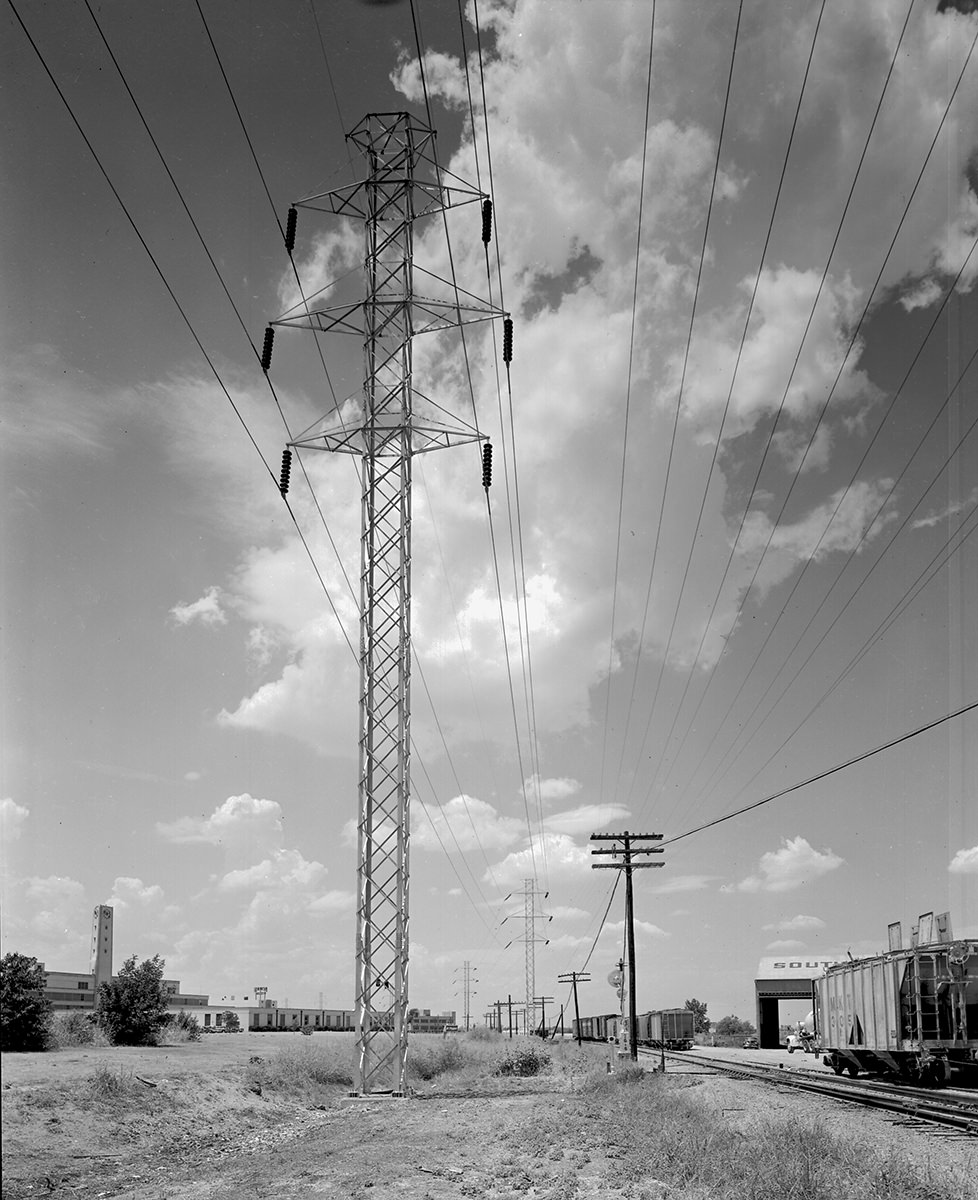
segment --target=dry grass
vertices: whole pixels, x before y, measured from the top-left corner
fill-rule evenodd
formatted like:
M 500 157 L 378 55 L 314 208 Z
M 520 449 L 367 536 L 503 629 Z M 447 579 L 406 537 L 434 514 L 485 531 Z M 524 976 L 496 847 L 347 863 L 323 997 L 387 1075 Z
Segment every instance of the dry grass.
M 840 1200 L 947 1200 L 948 1195 L 975 1196 L 973 1181 L 959 1178 L 956 1191 L 948 1192 L 947 1174 L 927 1170 L 897 1156 L 883 1156 L 866 1147 L 856 1136 L 844 1140 L 811 1121 L 765 1120 L 748 1136 L 692 1094 L 684 1094 L 673 1082 L 653 1074 L 638 1082 L 633 1068 L 608 1076 L 594 1076 L 581 1090 L 592 1143 L 611 1149 L 620 1183 L 631 1187 L 630 1196 L 661 1196 L 661 1184 L 680 1190 L 684 1200 L 769 1200 Z

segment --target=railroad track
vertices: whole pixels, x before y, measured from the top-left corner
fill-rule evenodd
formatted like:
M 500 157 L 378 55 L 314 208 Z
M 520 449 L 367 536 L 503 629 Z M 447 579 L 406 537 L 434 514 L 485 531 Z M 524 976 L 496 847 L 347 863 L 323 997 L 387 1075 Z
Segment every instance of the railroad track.
M 712 1059 L 698 1053 L 681 1055 L 667 1052 L 668 1059 L 687 1068 L 703 1067 L 717 1073 L 777 1086 L 785 1086 L 819 1095 L 826 1098 L 896 1114 L 908 1123 L 942 1127 L 966 1136 L 978 1137 L 978 1093 L 955 1088 L 950 1098 L 944 1090 L 939 1094 L 874 1080 L 845 1080 L 811 1071 L 766 1066 L 754 1063 L 739 1063 L 724 1059 Z M 639 1055 L 658 1063 L 660 1051 L 643 1051 Z

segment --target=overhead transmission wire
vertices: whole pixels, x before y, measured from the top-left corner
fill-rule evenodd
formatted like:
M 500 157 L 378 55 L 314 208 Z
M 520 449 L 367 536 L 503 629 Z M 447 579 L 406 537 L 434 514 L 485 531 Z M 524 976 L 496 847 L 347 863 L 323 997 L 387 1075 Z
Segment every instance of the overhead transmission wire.
M 858 180 L 895 66 L 915 0 L 911 0 L 903 24 L 863 146 L 836 231 L 780 403 L 766 442 L 739 525 L 705 628 L 708 631 L 743 532 L 760 479 L 773 443 L 774 436 L 786 404 L 792 381 L 826 282 L 833 257 L 840 238 Z M 743 609 L 747 593 L 745 591 L 731 626 L 733 628 Z M 707 691 L 715 677 L 716 663 L 706 686 Z M 789 490 L 789 496 L 800 473 L 800 467 Z M 651 791 L 650 785 L 642 805 L 648 802 Z M 778 524 L 785 510 L 783 505 L 778 517 Z M 769 546 L 777 523 L 772 526 Z M 751 585 L 756 578 L 756 570 Z
M 536 856 L 533 833 L 525 787 L 526 772 L 523 763 L 522 748 L 513 679 L 498 560 L 498 554 L 492 520 L 492 514 L 487 489 L 486 494 L 486 505 L 489 522 L 491 546 L 500 612 L 501 625 L 518 760 L 521 780 L 521 785 L 533 871 L 536 876 Z M 429 129 L 434 127 L 425 70 L 423 43 L 415 0 L 409 0 L 419 65 L 419 73 Z M 460 323 L 459 327 L 475 425 L 478 426 L 474 389 L 464 328 Z M 442 212 L 452 278 L 458 302 L 458 289 L 454 262 L 448 230 L 447 215 L 443 208 Z M 433 149 L 431 158 L 440 186 L 442 170 Z M 545 840 L 541 821 L 541 847 L 545 850 Z
M 619 575 L 620 571 L 626 471 L 638 305 L 638 298 L 648 147 L 656 9 L 656 2 L 653 0 L 651 12 L 641 165 L 636 232 L 630 326 L 625 398 L 615 552 L 605 706 L 599 778 L 599 803 L 603 798 L 603 793 L 610 718 L 611 683 L 613 670 Z M 633 681 L 630 707 L 634 699 L 637 671 Z M 621 773 L 621 763 L 619 763 L 618 779 Z
M 843 606 L 809 652 L 802 664 L 798 667 L 782 689 L 768 713 L 772 712 L 823 643 L 831 631 L 842 617 L 879 565 L 896 543 L 897 538 L 906 527 L 913 515 L 921 505 L 955 456 L 978 424 L 978 417 L 976 417 L 952 450 L 943 464 L 897 529 L 883 550 L 866 573 Z M 965 376 L 978 356 L 978 348 L 976 348 L 958 379 L 949 391 L 943 403 L 919 441 L 913 453 L 897 479 L 892 484 L 872 520 L 864 531 L 859 543 L 854 547 L 829 591 L 812 616 L 796 643 L 795 650 L 799 646 L 833 590 L 867 538 L 872 527 L 878 519 L 883 509 L 889 501 L 917 454 L 922 448 L 925 441 L 941 415 L 949 403 L 951 398 L 963 381 Z M 742 730 L 747 728 L 761 704 L 777 681 L 784 668 L 790 660 L 790 655 L 778 673 L 773 678 L 767 689 L 758 701 L 742 726 Z M 710 788 L 716 778 L 723 769 L 723 764 L 739 738 L 736 738 L 704 786 L 704 790 Z M 735 757 L 729 765 L 733 765 L 752 741 L 763 724 L 763 719 L 761 725 L 743 744 Z M 879 626 L 858 655 L 859 659 L 877 637 L 879 630 Z M 978 238 L 972 246 L 972 255 L 978 246 Z M 821 702 L 810 711 L 805 720 L 809 718 Z M 919 582 L 920 576 L 910 585 L 911 589 Z M 848 673 L 854 662 L 845 669 L 844 674 Z M 838 685 L 839 679 L 832 686 L 830 692 Z M 932 322 L 931 331 L 936 326 L 936 319 Z M 775 753 L 780 752 L 786 742 L 782 744 Z M 915 359 L 919 359 L 920 349 Z M 770 757 L 767 762 L 771 761 Z
M 642 650 L 648 620 L 663 525 L 665 509 L 673 465 L 678 432 L 678 428 L 693 331 L 704 267 L 723 145 L 741 24 L 743 0 L 739 0 L 726 84 L 708 205 L 691 308 L 684 355 L 660 500 L 645 603 L 637 647 L 632 684 L 632 697 L 634 697 L 642 656 Z M 633 707 L 630 702 L 622 739 L 623 747 L 627 740 Z
M 896 231 L 892 239 L 882 266 L 881 267 L 876 280 L 868 298 L 861 317 L 854 330 L 845 355 L 837 373 L 831 389 L 822 408 L 818 423 L 814 427 L 801 463 L 799 467 L 799 474 L 803 464 L 809 453 L 819 426 L 829 403 L 842 376 L 844 369 L 863 323 L 868 313 L 891 253 L 908 212 L 913 199 L 936 144 L 945 120 L 947 117 L 961 81 L 975 47 L 975 42 L 978 41 L 978 35 L 976 35 L 976 39 L 972 41 L 967 58 L 958 78 L 936 132 L 935 133 L 923 165 L 918 175 L 912 191 L 906 205 L 902 216 Z M 825 537 L 833 521 L 850 490 L 860 469 L 865 461 L 869 451 L 874 443 L 894 406 L 897 397 L 903 386 L 906 382 L 906 377 L 892 400 L 877 427 L 876 432 L 870 444 L 853 473 L 845 489 L 841 492 L 835 508 L 819 540 L 818 544 L 812 554 L 794 585 L 774 624 L 768 631 L 763 643 L 755 656 L 747 673 L 742 681 L 737 693 L 728 710 L 727 716 L 732 711 L 744 688 L 751 677 L 758 662 L 780 621 L 785 614 L 792 599 L 814 558 L 814 556 Z M 820 603 L 812 619 L 817 615 L 827 600 L 835 585 L 833 586 Z M 761 564 L 764 554 L 759 562 L 753 578 L 751 582 L 751 587 L 756 577 Z M 721 722 L 713 739 L 710 744 L 711 747 L 713 742 L 721 729 L 726 717 Z M 682 747 L 685 743 L 686 737 L 684 737 L 673 763 L 674 766 Z M 696 713 L 694 713 L 689 726 L 687 728 L 687 736 L 692 723 L 695 719 Z M 774 682 L 773 678 L 764 694 L 766 696 Z M 737 615 L 742 611 L 744 601 L 746 601 L 746 592 Z M 925 337 L 925 343 L 933 329 L 933 324 Z M 945 296 L 945 304 L 951 293 L 952 287 Z M 697 707 L 697 713 L 706 693 L 701 696 L 700 703 Z M 797 481 L 798 475 L 797 473 L 792 483 L 792 489 Z M 842 569 L 844 571 L 852 557 L 851 555 Z M 860 542 L 860 546 L 865 539 L 868 529 L 864 534 Z M 803 636 L 812 623 L 811 620 L 801 636 Z M 773 529 L 771 535 L 768 541 L 768 547 L 774 532 Z M 796 640 L 796 649 L 801 639 Z M 785 505 L 787 504 L 788 496 L 785 500 Z M 841 577 L 841 571 L 836 581 Z M 755 704 L 755 713 L 758 706 Z M 782 514 L 784 510 L 784 506 L 782 506 Z M 916 363 L 916 356 L 913 362 Z M 766 555 L 767 546 L 764 552 Z M 886 499 L 890 499 L 888 494 Z M 943 310 L 944 304 L 941 307 Z
M 828 590 L 816 607 L 804 629 L 796 639 L 795 644 L 746 719 L 741 724 L 740 730 L 728 747 L 705 786 L 709 787 L 713 779 L 720 771 L 724 763 L 738 741 L 742 738 L 747 727 L 787 664 L 827 602 L 849 566 L 866 541 L 881 512 L 892 497 L 896 489 L 924 444 L 931 431 L 967 372 L 966 367 L 925 430 L 900 473 L 891 483 L 871 522 L 866 526 L 857 544 L 853 547 Z M 947 305 L 978 246 L 978 239 L 976 239 L 953 280 L 946 290 L 941 304 L 938 309 L 911 362 L 907 368 L 900 383 L 894 392 L 887 409 L 862 457 L 852 473 L 849 483 L 843 492 L 830 519 L 811 554 L 777 618 L 752 663 L 727 711 L 727 716 L 733 710 L 764 649 L 799 585 L 823 540 L 848 491 L 866 460 L 881 431 L 886 420 L 907 383 L 931 336 L 934 332 Z M 891 537 L 879 559 L 883 557 L 892 547 L 905 526 L 905 521 Z M 720 723 L 701 760 L 704 761 L 724 724 L 725 718 Z M 927 490 L 928 491 L 950 461 L 950 456 Z M 810 656 L 805 661 L 805 666 L 810 660 Z M 753 740 L 756 730 L 749 740 Z
M 890 611 L 878 624 L 875 630 L 838 674 L 833 682 L 777 747 L 738 790 L 737 795 L 743 794 L 755 781 L 837 689 L 848 675 L 892 627 L 910 604 L 933 580 L 949 561 L 978 530 L 978 521 L 974 521 L 978 506 L 974 506 L 923 569 L 901 598 L 891 607 Z M 834 622 L 818 642 L 819 646 L 834 626 Z M 970 529 L 964 530 L 969 521 L 973 522 Z
M 891 240 L 885 256 L 867 300 L 859 320 L 853 330 L 847 349 L 821 411 L 818 424 L 814 428 L 805 453 L 806 458 L 813 443 L 815 434 L 831 399 L 840 381 L 849 357 L 868 314 L 895 245 L 904 223 L 909 213 L 910 208 L 937 143 L 945 122 L 948 116 L 968 65 L 978 41 L 978 32 L 972 41 L 968 54 L 962 67 L 950 96 L 946 107 L 933 137 L 922 165 L 909 195 L 899 222 Z M 842 493 L 830 520 L 827 524 L 812 555 L 806 563 L 799 577 L 796 581 L 776 620 L 767 634 L 762 645 L 753 660 L 751 665 L 740 686 L 737 693 L 728 710 L 728 714 L 732 711 L 755 667 L 775 630 L 780 622 L 808 569 L 832 522 L 854 482 L 872 446 L 893 409 L 897 397 L 907 381 L 907 375 L 902 382 L 896 393 L 892 398 L 877 427 L 876 432 L 866 451 L 854 470 L 846 487 Z M 678 759 L 686 739 L 707 692 L 704 692 L 687 728 L 687 731 L 673 761 L 673 766 Z M 955 281 L 945 294 L 944 300 L 938 313 L 939 316 L 958 281 L 964 269 L 963 265 Z M 711 622 L 719 596 L 719 592 L 726 577 L 726 571 L 720 587 L 714 600 L 714 604 L 710 617 Z M 933 332 L 936 322 L 936 318 L 924 337 L 924 344 Z M 816 612 L 820 611 L 832 589 L 821 601 Z M 868 528 L 860 541 L 860 546 L 865 539 Z M 846 569 L 852 555 L 844 565 L 842 571 Z M 917 355 L 910 367 L 916 364 L 916 359 L 919 355 L 919 350 Z M 965 261 L 965 266 L 970 258 L 970 254 Z M 916 449 L 911 457 L 911 462 L 916 453 Z M 728 559 L 728 570 L 730 563 L 730 559 Z M 667 779 L 672 769 L 670 768 Z M 703 644 L 701 640 L 700 649 Z M 797 480 L 797 474 L 794 479 Z M 732 560 L 732 551 L 730 557 Z M 697 662 L 699 656 L 697 653 Z
M 715 473 L 738 372 L 745 347 L 750 322 L 754 309 L 772 236 L 781 198 L 826 3 L 822 0 L 818 13 L 792 121 L 778 183 L 739 343 L 735 364 L 727 394 L 720 424 L 714 444 L 710 467 L 702 493 L 695 527 L 691 540 L 663 657 L 663 665 L 668 659 L 701 526 L 711 483 Z M 675 710 L 673 725 L 663 744 L 667 746 L 691 683 L 712 619 L 706 622 L 692 667 L 688 673 L 684 690 Z M 641 744 L 643 748 L 650 732 L 662 677 L 662 667 L 660 669 L 647 726 Z M 618 776 L 620 780 L 626 746 L 623 740 Z M 653 784 L 660 768 L 657 764 L 653 777 Z
M 148 244 L 143 237 L 132 215 L 112 181 L 93 145 L 81 125 L 64 93 L 55 79 L 37 45 L 23 21 L 12 0 L 7 1 L 49 79 L 59 96 L 75 126 L 85 143 L 104 178 L 139 240 L 209 367 L 216 381 L 228 400 L 234 412 L 280 494 L 279 481 L 264 456 L 246 421 L 235 403 L 208 353 Z M 195 221 L 168 166 L 115 57 L 94 15 L 89 7 L 90 13 L 105 46 L 117 70 L 150 139 L 153 144 L 195 230 L 206 254 L 221 282 L 228 299 L 240 321 L 240 315 L 228 291 Z M 355 660 L 357 656 L 332 597 L 287 497 L 281 496 L 284 502 L 315 573 L 319 581 L 345 641 Z M 450 856 L 448 856 L 454 871 L 462 887 L 480 918 L 485 922 L 478 908 L 474 903 Z M 284 422 L 285 418 L 270 379 L 268 381 Z M 448 855 L 433 821 L 432 826 L 436 836 Z M 241 323 L 252 348 L 256 349 L 242 322 Z M 422 761 L 422 770 L 428 775 Z M 428 816 L 427 811 L 422 800 L 422 806 Z M 493 930 L 487 925 L 491 934 Z
M 734 819 L 812 784 L 832 776 L 852 766 L 864 761 L 978 709 L 978 701 L 974 701 L 897 737 L 790 786 L 696 827 L 685 831 L 665 840 L 662 844 L 666 846 Z
M 505 352 L 506 336 L 504 332 L 504 363 L 506 376 L 512 469 L 513 494 L 511 498 L 509 469 L 495 328 L 491 332 L 503 461 L 503 475 L 507 509 L 513 574 L 527 722 L 528 743 L 533 769 L 533 781 L 540 827 L 540 842 L 545 874 L 549 875 L 548 855 L 541 789 L 541 777 L 533 671 L 517 448 L 510 362 Z M 485 135 L 488 188 L 491 204 L 496 204 L 492 164 L 492 154 L 478 0 L 472 0 Z M 477 132 L 461 4 L 459 0 L 458 7 L 461 39 L 477 184 L 482 191 Z M 500 308 L 505 312 L 505 300 L 498 232 L 495 241 L 496 274 L 499 288 Z M 488 241 L 484 241 L 485 267 L 490 304 L 492 300 L 492 279 Z M 521 785 L 525 801 L 526 779 L 521 766 Z M 491 523 L 492 515 L 487 493 L 487 515 Z M 515 564 L 518 549 L 519 573 Z M 498 218 L 498 209 L 491 215 Z

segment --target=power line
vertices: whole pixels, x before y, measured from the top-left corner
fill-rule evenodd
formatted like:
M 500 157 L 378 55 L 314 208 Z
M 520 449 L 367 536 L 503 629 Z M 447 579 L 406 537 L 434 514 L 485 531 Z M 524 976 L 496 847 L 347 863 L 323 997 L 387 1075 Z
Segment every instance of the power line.
M 663 846 L 669 845 L 733 819 L 835 774 L 916 737 L 978 708 L 978 700 L 941 717 L 835 766 L 727 814 L 663 841 Z
M 705 260 L 727 118 L 742 17 L 743 0 L 739 0 L 737 16 L 732 46 L 709 199 L 690 315 L 684 356 L 677 396 L 658 514 L 645 603 L 637 647 L 632 686 L 632 701 L 634 698 L 648 618 L 661 538 L 666 503 L 672 471 L 681 409 L 696 313 Z M 623 741 L 627 740 L 632 711 L 632 702 L 629 702 Z M 659 671 L 660 681 L 662 672 L 662 664 Z

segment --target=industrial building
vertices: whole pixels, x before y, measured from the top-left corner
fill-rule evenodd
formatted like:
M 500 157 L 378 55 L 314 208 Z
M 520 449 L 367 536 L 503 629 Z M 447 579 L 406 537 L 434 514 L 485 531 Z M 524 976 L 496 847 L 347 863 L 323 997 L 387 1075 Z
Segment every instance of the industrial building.
M 780 1001 L 798 1000 L 813 1004 L 813 984 L 824 972 L 825 968 L 836 964 L 839 960 L 835 958 L 806 958 L 790 959 L 783 956 L 779 958 L 764 958 L 760 960 L 755 981 L 756 1023 L 760 1048 L 774 1049 L 781 1045 L 781 1024 L 779 1014 Z
M 235 995 L 212 1004 L 209 994 L 182 993 L 180 981 L 164 979 L 168 1012 L 175 1015 L 183 1011 L 194 1015 L 205 1032 L 223 1032 L 226 1028 L 226 1013 L 235 1013 L 241 1030 L 309 1032 L 322 1031 L 347 1032 L 355 1029 L 355 1013 L 350 1010 L 280 1006 L 277 1000 L 267 998 L 267 987 L 255 987 L 238 1001 Z M 91 970 L 83 973 L 45 970 L 45 995 L 54 1011 L 94 1012 L 99 986 L 113 979 L 113 933 L 114 911 L 108 904 L 94 908 L 91 947 Z M 443 1033 L 446 1026 L 455 1026 L 456 1012 L 433 1014 L 428 1009 L 408 1011 L 409 1032 Z

